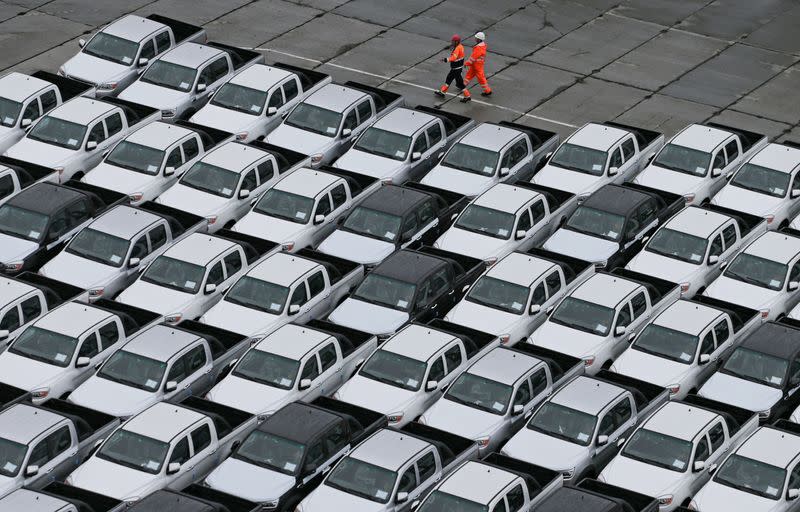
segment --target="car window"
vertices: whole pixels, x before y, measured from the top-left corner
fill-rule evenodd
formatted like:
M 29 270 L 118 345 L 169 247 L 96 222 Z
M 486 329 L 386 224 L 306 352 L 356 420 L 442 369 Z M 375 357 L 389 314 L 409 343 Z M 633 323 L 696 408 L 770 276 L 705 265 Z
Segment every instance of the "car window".
M 416 489 L 417 485 L 417 479 L 416 470 L 413 465 L 404 472 L 399 481 L 398 488 L 397 492 L 405 492 L 409 493 Z
M 719 150 L 716 154 L 714 158 L 714 162 L 712 168 L 713 169 L 717 168 L 721 169 L 725 167 L 726 165 L 725 157 L 722 150 Z
M 286 102 L 290 101 L 298 95 L 298 87 L 295 79 L 291 79 L 283 85 L 283 91 L 285 98 Z
M 25 300 L 21 304 L 22 313 L 23 319 L 23 323 L 27 323 L 32 321 L 40 315 L 42 311 L 40 299 L 35 296 Z
M 445 375 L 444 363 L 441 357 L 439 357 L 431 365 L 427 381 L 440 381 Z
M 710 355 L 715 351 L 715 346 L 712 332 L 708 332 L 704 337 L 701 344 L 700 351 L 700 355 L 705 354 Z
M 794 177 L 792 185 L 792 191 L 796 191 L 800 190 L 800 173 L 799 173 Z
M 241 270 L 242 266 L 242 260 L 241 255 L 239 251 L 235 251 L 224 257 L 224 261 L 228 276 L 230 276 Z
M 167 382 L 173 381 L 177 383 L 182 382 L 188 375 L 186 369 L 186 359 L 184 355 L 176 360 L 170 370 L 167 378 Z
M 206 87 L 213 82 L 213 73 L 212 66 L 208 65 L 200 72 L 197 84 L 206 84 Z
M 321 349 L 319 352 L 320 361 L 322 366 L 322 372 L 323 372 L 332 367 L 336 363 L 337 357 L 335 345 L 332 342 Z
M 69 228 L 81 225 L 90 218 L 89 207 L 87 201 L 79 201 L 67 207 L 65 212 L 66 214 Z
M 166 228 L 164 224 L 160 224 L 153 228 L 149 233 L 150 244 L 151 248 L 151 252 L 156 250 L 166 244 L 167 238 Z
M 16 306 L 11 309 L 7 311 L 0 322 L 0 330 L 14 331 L 19 328 L 20 325 L 19 310 Z
M 545 209 L 544 202 L 538 199 L 530 208 L 530 210 L 534 225 L 538 224 L 538 223 L 544 219 L 545 215 Z
M 517 485 L 506 495 L 509 511 L 510 512 L 517 512 L 521 510 L 525 503 L 524 493 L 523 492 L 522 485 Z
M 214 82 L 224 77 L 228 74 L 229 69 L 227 59 L 223 57 L 213 62 L 210 66 L 212 71 L 212 78 Z
M 724 432 L 723 428 L 722 423 L 718 422 L 717 424 L 712 427 L 709 431 L 709 437 L 711 445 L 712 452 L 714 452 L 721 447 L 724 442 Z
M 301 306 L 308 301 L 308 295 L 306 289 L 305 282 L 301 282 L 297 287 L 293 293 L 290 301 L 290 305 L 296 305 Z
M 32 450 L 27 463 L 29 467 L 33 465 L 41 467 L 45 465 L 50 460 L 50 456 L 48 451 L 47 442 L 46 438 L 40 441 Z
M 705 461 L 711 453 L 708 442 L 707 437 L 703 436 L 698 443 L 695 453 L 694 461 Z
M 550 274 L 546 278 L 546 282 L 550 297 L 552 296 L 561 289 L 561 278 L 557 269 Z
M 14 192 L 14 181 L 10 174 L 0 177 L 0 198 L 4 198 L 10 195 Z
M 182 144 L 184 153 L 185 160 L 187 161 L 196 157 L 199 153 L 199 146 L 197 138 L 193 136 L 187 140 Z
M 424 154 L 428 149 L 428 142 L 424 132 L 420 133 L 415 141 L 412 149 L 412 153 L 419 152 L 417 153 Z
M 154 41 L 150 38 L 143 46 L 140 54 L 140 58 L 153 59 L 156 54 L 156 49 Z
M 532 396 L 537 396 L 545 390 L 547 386 L 547 377 L 545 369 L 541 368 L 531 375 L 530 380 L 531 384 Z
M 183 164 L 183 160 L 181 152 L 180 147 L 176 147 L 176 148 L 172 150 L 166 160 L 165 167 L 172 167 L 176 169 Z
M 41 102 L 41 106 L 44 114 L 53 109 L 57 104 L 57 97 L 55 91 L 51 89 L 43 94 L 40 98 Z
M 190 351 L 190 352 L 183 356 L 186 360 L 187 369 L 187 373 L 191 374 L 206 365 L 206 350 L 201 344 Z
M 445 358 L 447 365 L 447 370 L 448 374 L 454 371 L 459 367 L 463 360 L 461 352 L 461 349 L 459 345 L 455 345 L 449 349 L 445 352 Z
M 72 445 L 72 439 L 69 428 L 68 426 L 63 426 L 46 438 L 48 444 L 48 448 L 51 456 L 53 458 L 65 451 Z
M 68 216 L 66 210 L 62 210 L 54 215 L 49 229 L 49 233 L 52 237 L 57 238 L 63 235 L 67 231 L 69 227 Z
M 313 381 L 315 379 L 320 375 L 319 367 L 318 365 L 316 356 L 312 356 L 305 364 L 302 370 L 300 380 L 309 379 Z
M 267 108 L 273 107 L 277 109 L 283 105 L 284 101 L 282 91 L 280 88 L 276 88 L 271 95 L 269 99 L 267 104 Z
M 433 201 L 429 200 L 422 205 L 418 213 L 419 217 L 419 222 L 421 226 L 425 226 L 436 218 L 436 213 Z
M 736 140 L 731 140 L 725 147 L 727 159 L 729 163 L 738 157 L 739 153 L 738 146 Z
M 308 283 L 310 294 L 312 298 L 322 292 L 325 288 L 325 281 L 324 276 L 322 271 L 318 271 L 308 279 Z
M 99 334 L 101 350 L 105 350 L 118 341 L 120 333 L 116 321 L 112 321 L 101 327 L 98 332 Z
M 723 250 L 723 244 L 722 235 L 718 234 L 713 240 L 710 247 L 709 256 L 718 256 L 722 254 Z
M 332 209 L 331 206 L 331 202 L 329 194 L 326 194 L 321 197 L 316 209 L 315 215 L 322 215 L 326 216 L 331 213 Z
M 524 231 L 526 232 L 532 228 L 532 224 L 529 210 L 523 210 L 520 215 L 519 220 L 517 226 L 517 231 Z
M 101 142 L 105 140 L 105 131 L 102 122 L 97 122 L 92 128 L 89 134 L 88 141 L 93 141 L 99 144 Z
M 416 215 L 412 212 L 409 217 L 405 221 L 402 230 L 400 241 L 403 242 L 409 241 L 417 232 L 418 228 L 418 220 Z
M 634 142 L 633 138 L 629 138 L 621 144 L 621 148 L 623 153 L 624 161 L 628 161 L 634 156 L 635 150 Z
M 492 512 L 507 512 L 507 508 L 506 505 L 505 500 L 501 498 L 501 499 L 495 506 L 492 510 Z
M 170 37 L 168 31 L 164 31 L 156 35 L 155 40 L 157 50 L 159 54 L 163 52 L 168 49 L 169 49 L 170 45 Z
M 434 274 L 431 278 L 431 283 L 430 287 L 431 291 L 431 296 L 436 297 L 449 289 L 449 281 L 447 275 L 447 269 L 441 269 Z
M 308 448 L 308 452 L 306 458 L 305 471 L 309 472 L 317 470 L 324 460 L 325 458 L 325 452 L 322 441 L 321 439 Z
M 211 439 L 210 428 L 208 424 L 205 424 L 200 427 L 194 430 L 191 434 L 193 448 L 196 455 L 199 452 L 210 445 Z
M 724 343 L 728 339 L 729 335 L 729 329 L 728 322 L 723 319 L 714 326 L 714 332 L 716 337 L 716 341 L 717 345 Z
M 514 397 L 514 401 L 513 405 L 526 405 L 532 398 L 532 393 L 530 383 L 528 379 L 525 379 L 520 385 L 516 392 Z
M 613 415 L 611 410 L 602 418 L 598 431 L 598 436 L 603 435 L 610 436 L 616 429 Z
M 240 190 L 252 191 L 256 189 L 258 185 L 257 180 L 255 169 L 251 169 L 246 172 L 242 180 Z
M 38 119 L 41 114 L 40 110 L 39 103 L 35 98 L 27 105 L 22 115 L 22 119 L 29 119 L 32 121 Z
M 725 245 L 726 250 L 730 248 L 735 244 L 736 240 L 736 229 L 734 224 L 731 224 L 725 228 L 722 233 Z
M 546 302 L 547 298 L 545 290 L 545 285 L 543 281 L 538 284 L 534 290 L 531 303 L 534 304 L 542 305 Z
M 625 303 L 621 308 L 618 315 L 617 320 L 616 327 L 624 327 L 628 326 L 631 322 L 632 318 L 630 310 L 630 303 Z
M 266 160 L 258 165 L 256 168 L 259 180 L 260 185 L 263 185 L 275 177 L 275 166 L 271 160 Z
M 615 426 L 615 430 L 619 428 L 625 424 L 632 416 L 631 402 L 628 398 L 625 398 L 614 407 L 611 411 L 614 417 Z
M 358 125 L 357 119 L 357 115 L 355 110 L 351 110 L 347 115 L 344 121 L 343 125 L 343 129 L 347 129 L 354 130 Z
M 333 209 L 336 210 L 346 202 L 347 197 L 345 187 L 343 183 L 335 187 L 331 191 L 331 196 L 333 203 Z
M 359 125 L 365 122 L 371 117 L 372 111 L 369 100 L 365 100 L 358 104 L 357 108 L 359 119 Z
M 647 201 L 641 206 L 637 212 L 637 219 L 641 226 L 647 226 L 656 219 L 657 215 L 657 209 L 656 205 L 654 201 Z
M 511 169 L 524 160 L 528 153 L 528 149 L 526 139 L 522 138 L 511 146 L 505 153 L 501 164 L 501 168 L 506 168 Z
M 346 431 L 344 422 L 339 422 L 324 435 L 323 441 L 324 441 L 326 450 L 329 456 L 334 455 L 344 448 L 348 441 L 347 431 Z
M 800 280 L 800 261 L 797 261 L 792 267 L 789 276 L 789 281 L 791 282 Z
M 790 477 L 789 482 L 787 489 L 794 489 L 800 487 L 800 463 L 792 470 Z
M 435 457 L 433 452 L 428 452 L 420 458 L 417 464 L 420 480 L 420 482 L 424 482 L 434 475 L 436 467 L 435 466 Z
M 622 149 L 618 148 L 612 152 L 609 162 L 609 169 L 612 167 L 616 167 L 618 168 L 622 166 L 623 160 L 621 150 Z
M 221 260 L 212 267 L 210 271 L 207 279 L 206 284 L 213 284 L 217 285 L 221 284 L 224 280 L 224 274 Z
M 143 235 L 137 239 L 132 248 L 130 258 L 137 258 L 141 259 L 148 255 L 148 249 L 147 236 Z
M 442 140 L 442 129 L 439 123 L 435 122 L 434 124 L 427 129 L 427 133 L 430 145 L 432 146 L 436 144 Z
M 176 463 L 183 464 L 189 460 L 190 456 L 188 437 L 183 437 L 175 446 L 170 457 L 169 463 Z
M 106 118 L 106 127 L 109 138 L 110 137 L 118 133 L 122 130 L 123 125 L 122 124 L 121 113 L 115 113 L 110 116 Z
M 98 342 L 96 333 L 91 333 L 83 342 L 80 347 L 78 351 L 77 357 L 85 357 L 92 358 L 99 354 Z
M 645 293 L 646 292 L 642 291 L 633 298 L 631 302 L 633 313 L 633 318 L 636 319 L 646 311 L 647 305 L 646 300 Z

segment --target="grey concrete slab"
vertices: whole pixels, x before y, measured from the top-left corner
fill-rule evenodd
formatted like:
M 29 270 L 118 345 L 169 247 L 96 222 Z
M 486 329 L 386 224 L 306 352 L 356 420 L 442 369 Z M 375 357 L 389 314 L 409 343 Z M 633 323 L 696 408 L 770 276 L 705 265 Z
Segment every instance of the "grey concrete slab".
M 796 6 L 795 0 L 716 0 L 683 21 L 680 26 L 687 30 L 732 41 L 737 39 L 756 30 L 775 17 Z
M 752 44 L 758 46 L 778 51 L 791 52 L 796 54 L 800 54 L 800 37 L 798 37 L 797 29 L 800 24 L 800 5 L 791 10 L 783 13 L 758 29 L 749 35 L 746 40 L 748 44 Z
M 36 11 L 31 11 L 27 14 L 15 17 L 0 23 L 0 70 L 24 61 L 51 48 L 61 44 L 89 30 L 89 26 L 56 17 Z
M 597 75 L 598 77 L 652 90 L 661 88 L 709 58 L 724 48 L 727 44 L 716 39 L 681 31 L 671 30 L 661 34 L 602 69 Z
M 265 62 L 268 64 L 272 64 L 279 62 L 297 66 L 304 68 L 313 69 L 319 66 L 320 62 L 313 60 L 304 59 L 291 56 L 266 50 L 262 50 L 261 52 L 265 57 Z
M 512 111 L 485 104 L 490 102 L 492 99 L 486 100 L 477 95 L 470 103 L 462 103 L 459 99 L 454 97 L 448 100 L 442 107 L 446 111 L 467 116 L 473 119 L 478 123 L 483 122 L 490 122 L 511 121 L 519 115 Z
M 517 118 L 513 122 L 528 126 L 548 130 L 552 132 L 557 133 L 562 141 L 569 137 L 577 128 L 558 123 L 552 122 L 534 117 L 530 115 L 526 115 Z
M 790 130 L 790 125 L 769 120 L 738 112 L 731 110 L 725 110 L 718 115 L 712 118 L 711 121 L 717 122 L 734 126 L 764 134 L 771 138 L 779 136 Z
M 668 136 L 672 136 L 687 125 L 692 123 L 705 121 L 716 112 L 717 108 L 667 96 L 656 94 L 618 116 L 616 120 L 625 123 L 661 132 Z
M 386 31 L 332 60 L 333 63 L 391 77 L 401 73 L 413 65 L 435 55 L 446 56 L 447 52 L 443 48 L 443 42 L 432 38 L 395 29 Z
M 40 11 L 66 19 L 93 26 L 102 25 L 125 14 L 132 12 L 153 0 L 105 0 L 89 3 L 84 0 L 55 0 L 38 8 Z
M 457 33 L 465 39 L 479 30 L 486 29 L 501 19 L 512 14 L 520 8 L 528 4 L 531 0 L 496 0 L 489 2 L 482 0 L 445 0 L 445 1 L 401 24 L 397 28 L 410 32 L 424 35 L 448 41 L 452 35 Z
M 780 136 L 777 140 L 778 142 L 791 141 L 798 143 L 800 143 L 800 127 L 795 127 L 790 131 Z
M 79 37 L 76 37 L 60 45 L 50 49 L 31 58 L 14 67 L 15 70 L 26 73 L 29 73 L 40 70 L 46 70 L 55 71 L 65 62 L 77 53 L 79 49 L 78 42 Z
M 412 84 L 402 83 L 396 81 L 392 81 L 381 85 L 381 88 L 391 90 L 391 91 L 402 95 L 407 106 L 425 105 L 433 107 L 438 107 L 447 102 L 441 99 L 433 93 L 434 88 L 420 87 Z
M 328 13 L 293 30 L 270 42 L 267 47 L 306 57 L 310 57 L 323 61 L 327 60 L 342 54 L 376 35 L 385 28 L 380 26 L 334 14 Z
M 794 62 L 795 58 L 783 54 L 739 44 L 735 44 L 707 62 L 696 68 L 665 88 L 662 93 L 672 96 L 721 107 L 727 106 L 779 73 Z
M 282 0 L 261 0 L 261 1 L 244 6 L 212 22 L 205 27 L 209 34 L 210 38 L 241 46 L 254 45 L 259 46 L 280 35 L 322 14 L 321 10 L 299 5 Z M 263 20 L 270 20 L 266 24 Z
M 530 113 L 540 116 L 576 125 L 581 125 L 590 121 L 613 119 L 643 99 L 648 94 L 642 90 L 606 82 L 591 78 L 582 80 L 544 103 Z
M 404 0 L 399 2 L 395 0 L 351 0 L 333 11 L 338 14 L 389 27 L 394 26 L 423 11 L 441 2 L 443 0 Z
M 396 78 L 416 84 L 432 88 L 437 88 L 441 85 L 447 74 L 449 69 L 447 64 L 441 62 L 441 55 L 438 54 L 409 68 L 405 71 L 397 76 Z
M 590 21 L 590 22 L 534 53 L 530 60 L 584 74 L 589 74 L 607 65 L 657 35 L 665 27 L 655 24 L 613 15 L 607 15 Z
M 668 26 L 678 23 L 708 4 L 710 0 L 626 0 L 611 12 L 629 17 L 657 23 Z
M 35 8 L 44 4 L 51 0 L 6 0 L 7 3 L 24 7 L 30 9 Z
M 21 6 L 5 2 L 0 2 L 0 21 L 4 21 L 21 14 L 25 12 L 25 8 L 22 8 Z
M 290 0 L 294 3 L 327 11 L 330 11 L 348 2 L 348 0 Z
M 552 96 L 561 90 L 567 89 L 579 79 L 579 75 L 557 69 L 526 61 L 521 61 L 517 64 L 509 67 L 488 78 L 493 91 L 491 102 L 505 106 L 521 112 L 526 112 Z M 480 90 L 476 85 L 471 91 L 478 95 Z
M 375 75 L 342 68 L 327 63 L 315 68 L 316 71 L 318 71 L 329 74 L 339 83 L 343 83 L 350 80 L 374 86 L 377 86 L 385 82 L 385 78 L 376 76 Z
M 800 83 L 800 68 L 796 65 L 789 68 L 765 84 L 744 97 L 731 107 L 732 109 L 778 121 L 794 124 L 800 122 L 800 102 L 797 97 L 798 83 Z
M 171 17 L 195 24 L 205 24 L 253 1 L 254 0 L 158 0 L 138 10 L 137 13 L 145 15 L 155 13 Z M 263 23 L 263 20 L 254 20 L 256 22 Z

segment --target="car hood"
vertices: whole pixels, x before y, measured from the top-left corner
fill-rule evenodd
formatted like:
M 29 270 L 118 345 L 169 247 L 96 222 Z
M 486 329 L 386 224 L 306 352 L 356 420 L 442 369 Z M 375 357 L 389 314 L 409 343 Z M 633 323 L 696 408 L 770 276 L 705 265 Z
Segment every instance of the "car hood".
M 364 236 L 354 233 L 337 229 L 320 244 L 317 248 L 318 251 L 362 264 L 366 265 L 379 263 L 391 254 L 396 250 L 396 246 L 392 243 Z
M 466 196 L 473 197 L 479 195 L 491 187 L 494 182 L 494 178 L 464 171 L 440 165 L 438 165 L 425 175 L 421 181 L 423 184 L 458 193 Z
M 339 400 L 353 404 L 388 415 L 397 412 L 402 412 L 416 396 L 417 392 L 404 389 L 367 378 L 357 374 L 348 381 L 336 392 Z
M 625 268 L 651 276 L 660 278 L 675 283 L 681 283 L 689 280 L 704 267 L 701 265 L 694 265 L 690 263 L 660 255 L 655 253 L 643 250 L 628 263 Z
M 204 192 L 200 190 L 177 183 L 159 196 L 155 202 L 174 208 L 193 213 L 193 214 L 203 216 L 208 216 L 217 212 L 222 209 L 234 199 L 232 198 L 227 198 Z
M 180 91 L 144 82 L 137 80 L 122 92 L 118 98 L 148 106 L 161 110 L 175 108 L 181 103 L 188 98 L 191 93 L 187 91 Z
M 254 502 L 261 503 L 277 499 L 293 488 L 296 482 L 295 477 L 259 466 L 234 458 L 228 458 L 205 478 L 205 484 L 214 489 Z
M 465 230 L 456 227 L 452 227 L 436 240 L 435 246 L 441 249 L 461 254 L 468 255 L 475 258 L 484 259 L 497 255 L 501 250 L 509 241 Z
M 246 113 L 214 105 L 207 104 L 192 116 L 188 121 L 201 125 L 206 126 L 233 133 L 245 130 L 258 122 L 259 116 Z
M 648 187 L 673 193 L 683 195 L 696 191 L 702 184 L 705 178 L 691 175 L 656 166 L 650 165 L 632 181 L 635 183 L 640 184 Z
M 595 349 L 604 342 L 606 338 L 561 325 L 548 321 L 546 321 L 542 326 L 532 333 L 529 341 L 535 345 L 576 357 L 582 357 L 594 354 Z
M 768 306 L 780 292 L 732 279 L 722 275 L 709 285 L 703 294 L 714 298 L 739 304 L 754 309 L 760 309 Z
M 253 336 L 259 334 L 267 334 L 277 327 L 278 320 L 282 317 L 279 316 L 249 308 L 223 300 L 215 305 L 203 315 L 202 320 L 204 323 L 225 329 L 232 330 L 249 336 Z
M 753 411 L 763 411 L 769 409 L 782 398 L 782 392 L 778 389 L 723 373 L 717 372 L 699 389 L 698 394 L 705 397 Z
M 230 375 L 214 386 L 207 396 L 212 401 L 254 414 L 260 414 L 274 411 L 287 403 L 287 399 L 292 391 L 274 387 L 252 381 L 234 375 Z
M 48 277 L 86 289 L 96 285 L 102 284 L 120 273 L 120 268 L 107 265 L 63 251 L 41 268 L 40 273 Z
M 763 216 L 773 213 L 785 199 L 780 198 L 730 185 L 726 185 L 711 201 L 710 203 L 755 215 Z
M 26 137 L 8 149 L 5 155 L 10 157 L 15 158 L 47 167 L 57 167 L 72 157 L 76 151 L 58 146 L 37 141 Z
M 664 387 L 681 381 L 690 370 L 692 366 L 649 354 L 640 350 L 628 349 L 614 362 L 613 368 L 619 373 Z
M 329 315 L 328 320 L 338 324 L 374 334 L 394 333 L 410 319 L 408 313 L 355 299 L 349 297 Z
M 401 169 L 404 167 L 405 162 L 379 156 L 367 153 L 354 149 L 350 149 L 338 159 L 333 165 L 334 167 L 348 170 L 373 177 L 379 179 L 390 178 Z
M 503 448 L 502 453 L 521 460 L 557 471 L 565 471 L 575 467 L 587 454 L 589 447 L 580 445 L 546 435 L 530 429 L 526 426 L 511 438 Z
M 127 304 L 166 315 L 181 312 L 190 303 L 194 296 L 193 295 L 139 280 L 130 287 L 122 292 L 115 300 Z
M 670 493 L 679 482 L 684 474 L 638 461 L 625 457 L 617 456 L 612 461 L 601 473 L 604 482 L 638 492 L 648 496 L 657 497 Z
M 517 315 L 464 300 L 463 300 L 446 314 L 446 320 L 454 323 L 472 328 L 480 331 L 498 335 L 506 333 L 511 326 L 521 320 L 521 315 Z
M 113 190 L 126 194 L 131 194 L 135 192 L 141 192 L 151 184 L 156 181 L 157 177 L 125 169 L 104 163 L 102 163 L 83 177 L 82 181 L 89 184 Z
M 139 496 L 142 490 L 152 491 L 156 489 L 147 489 L 163 477 L 123 466 L 97 457 L 92 457 L 71 473 L 69 477 L 72 485 L 78 487 L 108 496 L 119 500 Z
M 698 492 L 693 501 L 698 505 L 697 509 L 703 512 L 729 512 L 733 510 L 752 512 L 769 512 L 775 510 L 785 510 L 780 502 L 746 492 L 711 481 Z
M 111 81 L 125 74 L 131 69 L 127 66 L 89 55 L 83 52 L 79 52 L 62 66 L 66 74 L 73 78 L 84 80 L 96 84 Z
M 159 400 L 156 394 L 99 377 L 92 376 L 68 396 L 70 402 L 104 412 L 113 416 L 122 417 L 129 417 L 138 413 Z
M 24 259 L 40 247 L 36 242 L 4 234 L 0 234 L 0 262 L 6 263 Z
M 47 384 L 62 375 L 67 369 L 11 353 L 7 350 L 0 355 L 0 382 L 7 384 L 29 391 Z
M 602 262 L 606 260 L 619 250 L 620 247 L 618 243 L 611 241 L 562 228 L 557 230 L 543 245 L 544 249 L 589 261 L 596 262 Z
M 265 138 L 266 142 L 293 150 L 306 155 L 312 155 L 322 151 L 335 139 L 312 132 L 299 129 L 285 124 L 282 124 Z
M 388 505 L 376 502 L 332 488 L 326 485 L 321 485 L 301 502 L 303 512 L 322 512 L 337 511 L 360 512 L 381 512 L 387 510 Z
M 549 165 L 545 165 L 533 178 L 531 182 L 537 184 L 569 192 L 578 195 L 590 192 L 595 188 L 602 177 L 574 171 Z
M 475 439 L 481 436 L 493 433 L 504 421 L 504 416 L 496 415 L 443 398 L 441 398 L 424 414 L 425 424 L 469 439 Z
M 309 226 L 306 224 L 300 224 L 255 212 L 251 211 L 235 224 L 234 231 L 252 235 L 264 239 L 280 243 L 290 241 L 299 233 Z

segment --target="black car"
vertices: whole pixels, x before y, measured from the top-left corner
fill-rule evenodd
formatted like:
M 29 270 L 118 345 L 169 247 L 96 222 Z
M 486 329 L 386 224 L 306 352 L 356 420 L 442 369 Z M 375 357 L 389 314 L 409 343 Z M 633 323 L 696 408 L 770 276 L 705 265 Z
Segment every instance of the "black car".
M 551 495 L 536 508 L 536 512 L 657 512 L 660 504 L 656 498 L 591 479 L 585 479 L 576 485 L 566 485 Z
M 682 196 L 631 183 L 620 185 L 605 185 L 583 201 L 564 223 L 543 245 L 545 249 L 594 262 L 597 268 L 612 269 L 626 264 L 643 246 L 645 237 L 654 232 L 657 227 L 685 206 L 685 200 Z
M 261 505 L 196 484 L 192 484 L 182 491 L 178 491 L 167 489 L 157 491 L 145 497 L 126 510 L 130 512 L 259 512 L 264 510 Z

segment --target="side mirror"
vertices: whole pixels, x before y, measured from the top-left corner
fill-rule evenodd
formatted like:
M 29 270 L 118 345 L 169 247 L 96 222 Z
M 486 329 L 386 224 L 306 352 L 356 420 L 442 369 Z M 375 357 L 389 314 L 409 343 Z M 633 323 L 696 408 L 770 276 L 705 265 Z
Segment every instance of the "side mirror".
M 623 326 L 617 326 L 615 329 L 614 333 L 616 336 L 620 336 L 624 335 L 627 331 L 627 327 Z
M 790 281 L 787 286 L 787 288 L 789 291 L 793 291 L 797 290 L 800 286 L 800 282 L 796 281 Z
M 23 120 L 22 118 L 20 125 L 22 128 L 26 128 L 30 126 L 32 124 L 32 120 L 28 118 L 24 118 Z
M 320 224 L 324 222 L 326 217 L 324 216 L 326 215 L 317 214 L 319 215 L 315 215 L 314 220 L 314 224 Z
M 26 467 L 25 474 L 26 477 L 31 477 L 37 475 L 39 471 L 39 466 L 37 465 L 30 465 Z
M 207 86 L 205 83 L 198 83 L 196 87 L 196 92 L 200 93 L 206 90 Z
M 268 107 L 266 113 L 267 116 L 274 116 L 276 113 L 277 115 L 278 109 L 275 107 Z
M 708 259 L 708 265 L 713 265 L 719 262 L 719 256 L 717 255 L 710 255 Z
M 411 155 L 410 160 L 413 162 L 420 160 L 422 157 L 422 153 L 418 152 L 413 152 Z
M 344 128 L 341 134 L 342 138 L 347 138 L 351 136 L 352 132 L 353 131 L 349 128 Z
M 729 172 L 725 177 L 726 180 L 730 180 L 734 175 L 734 173 L 733 172 Z
M 441 152 L 437 155 L 437 159 L 441 159 L 445 156 L 445 152 Z
M 609 441 L 609 437 L 606 435 L 601 435 L 597 437 L 596 445 L 599 446 L 603 446 L 607 445 Z
M 618 439 L 617 443 L 616 443 L 618 448 L 621 448 L 624 444 L 626 440 L 626 438 L 622 437 Z
M 618 174 L 618 167 L 610 167 L 608 170 L 608 175 L 610 176 L 614 176 Z
M 649 235 L 647 236 L 642 237 L 641 241 L 642 245 L 644 245 L 649 241 L 650 237 Z
M 551 306 L 546 309 L 546 313 L 548 316 L 552 314 L 555 309 L 555 305 Z
M 401 504 L 399 503 L 404 503 L 408 500 L 409 496 L 408 492 L 398 492 L 396 498 L 396 503 Z
M 790 196 L 791 198 L 795 198 L 800 197 L 800 190 L 794 189 L 792 191 L 791 189 Z
M 311 379 L 301 379 L 300 383 L 299 384 L 299 389 L 301 390 L 305 390 L 311 387 L 312 382 Z
M 410 506 L 410 510 L 415 510 L 420 506 L 421 502 L 420 500 L 416 500 L 412 502 Z
M 789 489 L 787 492 L 787 500 L 793 500 L 797 499 L 800 495 L 800 489 L 794 488 L 793 489 Z
M 520 240 L 524 239 L 526 235 L 526 231 L 524 230 L 517 230 L 515 234 L 515 238 L 516 240 Z
M 698 360 L 699 364 L 703 365 L 709 363 L 711 358 L 709 354 L 701 354 Z
M 300 305 L 296 304 L 293 304 L 289 306 L 288 313 L 291 315 L 297 314 L 300 310 Z
M 544 158 L 547 159 L 549 159 L 553 154 L 553 152 L 551 151 L 546 154 Z
M 705 461 L 695 461 L 693 465 L 693 471 L 695 472 L 699 472 L 705 469 Z
M 533 315 L 539 313 L 541 310 L 541 305 L 537 304 L 531 304 L 529 311 L 531 315 Z
M 206 284 L 206 285 L 204 289 L 204 293 L 208 295 L 215 292 L 217 288 L 216 284 L 212 283 Z
M 141 59 L 140 57 L 137 63 L 139 67 L 145 67 L 149 63 L 149 59 L 147 58 L 142 57 Z
M 725 262 L 720 263 L 720 269 L 725 269 L 727 267 L 728 263 L 728 261 L 723 261 Z
M 715 463 L 708 466 L 707 470 L 709 474 L 713 474 L 716 470 L 718 466 L 717 465 L 716 463 Z
M 245 190 L 247 189 L 243 190 L 240 190 L 238 195 L 239 199 L 245 199 L 249 197 L 250 195 L 250 190 Z
M 101 439 L 96 441 L 92 448 L 87 456 L 87 458 L 95 453 L 102 445 L 105 439 Z
M 86 144 L 86 149 L 87 151 L 91 151 L 97 148 L 97 142 L 93 140 L 89 140 Z
M 719 177 L 722 173 L 722 169 L 718 168 L 713 168 L 711 174 L 712 177 Z
M 140 258 L 137 258 L 133 257 L 135 258 L 130 258 L 128 265 L 129 268 L 135 268 L 139 266 L 141 261 Z
M 510 169 L 506 167 L 504 167 L 500 169 L 499 174 L 502 177 L 508 176 L 510 173 Z
M 439 384 L 438 381 L 433 380 L 435 381 L 427 381 L 425 387 L 426 391 L 433 391 L 437 389 Z
M 86 40 L 82 38 L 78 40 L 78 44 L 81 49 L 82 48 L 86 45 Z
M 177 382 L 175 381 L 168 381 L 165 386 L 165 392 L 171 392 L 176 390 L 177 388 Z
M 517 416 L 523 413 L 524 409 L 524 406 L 520 404 L 517 404 L 513 406 L 512 410 L 512 414 L 513 416 Z
M 91 363 L 91 359 L 88 357 L 80 357 L 76 360 L 75 367 L 77 368 L 81 368 L 88 367 Z
M 176 473 L 180 470 L 181 466 L 181 464 L 176 462 L 172 462 L 168 464 L 166 472 L 169 476 Z
M 470 285 L 465 285 L 462 289 L 462 293 L 466 293 L 469 289 Z
M 164 168 L 164 176 L 170 176 L 174 174 L 176 170 L 175 167 L 169 166 Z

